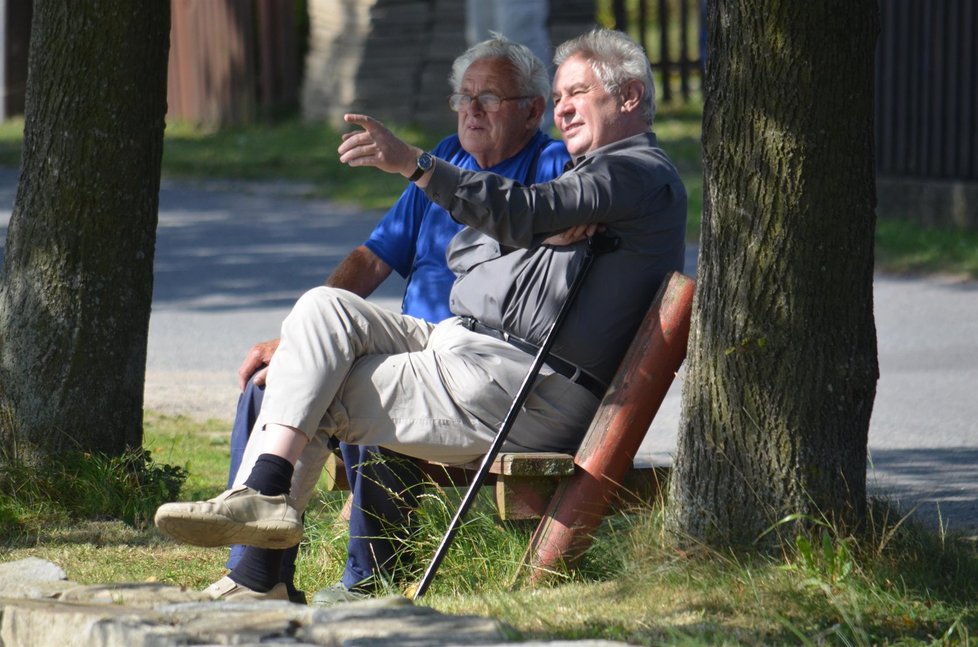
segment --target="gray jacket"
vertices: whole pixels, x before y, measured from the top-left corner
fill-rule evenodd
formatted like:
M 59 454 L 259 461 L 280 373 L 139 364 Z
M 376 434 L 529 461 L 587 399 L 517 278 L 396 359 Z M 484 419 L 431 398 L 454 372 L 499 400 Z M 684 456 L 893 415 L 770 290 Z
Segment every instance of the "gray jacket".
M 562 248 L 540 244 L 546 236 L 581 223 L 602 223 L 607 234 L 622 239 L 617 251 L 598 257 L 555 342 L 553 353 L 609 382 L 666 273 L 683 270 L 687 201 L 685 188 L 674 166 L 649 132 L 613 143 L 579 158 L 571 169 L 553 181 L 528 187 L 491 173 L 466 171 L 437 160 L 425 191 L 431 199 L 449 211 L 455 219 L 469 227 L 458 234 L 447 251 L 449 266 L 457 275 L 450 301 L 451 310 L 539 345 L 554 318 L 583 259 L 585 242 Z

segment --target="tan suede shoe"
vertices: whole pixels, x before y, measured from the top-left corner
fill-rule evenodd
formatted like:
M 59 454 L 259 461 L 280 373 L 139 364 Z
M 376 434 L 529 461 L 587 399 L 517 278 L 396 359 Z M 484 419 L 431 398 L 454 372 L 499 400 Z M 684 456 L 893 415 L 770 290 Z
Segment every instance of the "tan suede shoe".
M 298 544 L 303 534 L 302 516 L 286 495 L 267 496 L 245 486 L 239 486 L 207 501 L 167 503 L 159 507 L 155 516 L 156 525 L 162 533 L 181 542 L 204 547 L 210 547 L 240 544 L 263 548 L 282 549 Z
M 289 600 L 286 584 L 280 582 L 267 592 L 259 592 L 237 583 L 225 576 L 202 591 L 213 600 Z

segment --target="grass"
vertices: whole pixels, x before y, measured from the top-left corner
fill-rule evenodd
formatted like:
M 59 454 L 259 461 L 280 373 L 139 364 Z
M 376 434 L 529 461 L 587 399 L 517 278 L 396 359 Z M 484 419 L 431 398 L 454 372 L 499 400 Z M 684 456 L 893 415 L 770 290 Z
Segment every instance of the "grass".
M 924 228 L 905 221 L 879 220 L 876 229 L 876 261 L 878 266 L 890 272 L 906 274 L 924 274 L 941 273 L 957 275 L 973 279 L 978 278 L 978 232 Z
M 523 639 L 608 639 L 639 645 L 757 645 L 761 644 L 918 645 L 969 645 L 978 634 L 978 552 L 973 541 L 937 533 L 895 515 L 885 504 L 876 502 L 865 536 L 841 536 L 827 524 L 814 523 L 812 532 L 787 539 L 777 556 L 676 550 L 663 532 L 661 503 L 620 512 L 608 518 L 577 572 L 556 576 L 552 584 L 531 589 L 519 577 L 518 564 L 529 535 L 528 527 L 498 522 L 486 497 L 475 505 L 423 603 L 448 613 L 493 615 L 508 624 Z M 223 575 L 227 550 L 182 546 L 162 538 L 154 528 L 111 519 L 56 521 L 28 517 L 18 531 L 0 531 L 0 562 L 36 556 L 60 564 L 73 582 L 88 583 L 151 581 L 200 588 Z M 155 463 L 169 462 L 189 471 L 180 499 L 209 496 L 222 490 L 226 476 L 227 424 L 217 421 L 202 423 L 185 418 L 147 415 L 145 445 Z M 322 492 L 307 512 L 307 531 L 299 562 L 297 583 L 309 592 L 338 580 L 345 559 L 346 529 L 338 516 L 344 499 L 340 493 Z M 396 594 L 418 578 L 457 504 L 459 494 L 452 491 L 427 493 L 417 519 L 418 530 L 408 545 L 417 559 L 405 565 L 405 573 L 386 590 Z

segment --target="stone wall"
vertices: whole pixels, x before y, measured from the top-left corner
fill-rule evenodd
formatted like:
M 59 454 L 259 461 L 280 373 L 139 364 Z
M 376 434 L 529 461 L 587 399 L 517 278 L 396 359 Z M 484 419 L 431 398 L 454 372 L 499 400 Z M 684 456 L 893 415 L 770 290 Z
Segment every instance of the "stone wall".
M 397 597 L 344 603 L 330 608 L 317 608 L 280 601 L 222 602 L 207 600 L 201 593 L 156 583 L 81 585 L 69 581 L 61 567 L 43 560 L 33 558 L 0 564 L 0 645 L 6 647 L 104 647 L 285 644 L 295 646 L 370 647 L 461 647 L 471 645 L 504 647 L 516 633 L 494 619 L 476 616 L 451 616 Z M 622 643 L 603 641 L 526 642 L 524 647 L 625 647 Z
M 364 112 L 393 123 L 418 125 L 440 132 L 454 129 L 456 119 L 447 106 L 448 78 L 452 61 L 465 49 L 464 0 L 308 0 L 310 31 L 302 99 L 302 115 L 307 120 L 326 120 L 338 127 L 345 112 Z M 594 24 L 594 0 L 567 0 L 552 3 L 550 23 L 551 39 L 555 44 L 586 30 Z

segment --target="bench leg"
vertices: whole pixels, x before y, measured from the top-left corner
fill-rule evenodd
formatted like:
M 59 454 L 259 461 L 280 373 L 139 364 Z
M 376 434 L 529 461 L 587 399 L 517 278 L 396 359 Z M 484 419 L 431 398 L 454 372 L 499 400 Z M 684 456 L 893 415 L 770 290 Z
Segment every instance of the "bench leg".
M 575 458 L 577 473 L 561 483 L 531 540 L 523 563 L 531 567 L 531 581 L 536 581 L 562 563 L 572 563 L 590 546 L 592 534 L 601 522 L 633 461 L 635 455 L 685 356 L 689 333 L 694 280 L 675 272 L 661 288 L 626 355 Z

